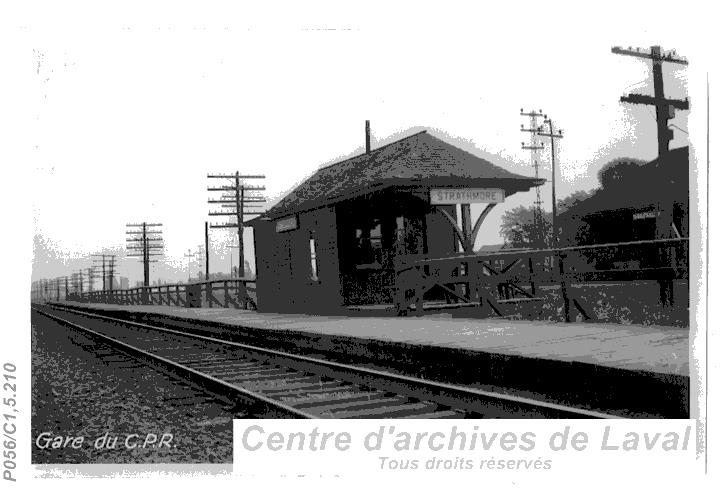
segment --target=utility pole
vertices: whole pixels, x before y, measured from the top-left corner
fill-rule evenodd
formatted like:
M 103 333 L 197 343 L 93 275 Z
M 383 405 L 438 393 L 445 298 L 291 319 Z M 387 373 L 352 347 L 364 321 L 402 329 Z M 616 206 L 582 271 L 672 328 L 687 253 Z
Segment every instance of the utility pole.
M 243 181 L 247 179 L 265 179 L 265 175 L 241 175 L 237 170 L 234 174 L 208 174 L 208 179 L 225 179 L 232 180 L 233 184 L 219 187 L 208 187 L 208 191 L 219 191 L 227 194 L 232 192 L 232 197 L 227 197 L 223 196 L 219 199 L 213 200 L 209 199 L 208 203 L 219 203 L 224 208 L 231 208 L 231 211 L 209 212 L 209 216 L 228 216 L 236 218 L 236 224 L 231 223 L 211 225 L 211 228 L 237 228 L 239 240 L 239 269 L 244 269 L 244 265 L 245 259 L 243 241 L 244 216 L 249 215 L 260 215 L 264 212 L 258 211 L 248 211 L 247 202 L 266 202 L 264 198 L 259 196 L 256 192 L 265 190 L 265 186 L 254 186 L 244 185 Z
M 109 290 L 113 291 L 114 284 L 115 270 L 115 263 L 116 255 L 106 255 L 105 257 L 109 257 L 108 268 Z
M 648 52 L 642 50 L 637 47 L 634 51 L 630 46 L 627 50 L 620 47 L 612 47 L 612 53 L 620 55 L 627 55 L 639 58 L 651 60 L 654 90 L 654 95 L 650 96 L 639 94 L 632 94 L 620 97 L 620 102 L 635 104 L 651 105 L 655 107 L 657 124 L 658 152 L 659 160 L 665 159 L 669 149 L 669 143 L 673 138 L 673 131 L 668 128 L 668 121 L 675 117 L 675 110 L 689 110 L 688 98 L 682 100 L 665 98 L 662 67 L 663 62 L 684 65 L 688 65 L 688 61 L 675 55 L 675 51 L 664 53 L 660 46 L 652 46 Z
M 559 248 L 557 216 L 556 187 L 556 159 L 555 140 L 563 138 L 562 130 L 554 131 L 553 121 L 546 114 L 542 114 L 544 120 L 542 125 L 538 126 L 535 130 L 535 135 L 549 138 L 551 145 L 551 186 L 552 190 L 551 194 L 552 202 L 552 237 L 551 248 Z M 564 276 L 564 259 L 562 253 L 557 251 L 554 258 L 558 261 L 556 266 L 551 259 L 551 267 L 557 270 L 563 304 L 564 318 L 565 322 L 571 322 L 570 309 L 570 301 L 566 282 Z M 531 131 L 522 126 L 521 131 Z M 548 131 L 546 131 L 543 125 L 548 125 Z
M 94 282 L 95 276 L 94 269 L 91 265 L 91 267 L 86 268 L 88 279 L 88 292 L 92 292 L 94 288 Z
M 106 265 L 105 267 L 106 261 L 105 262 L 106 254 L 97 254 L 92 257 L 100 257 L 102 260 L 99 262 L 94 260 L 95 271 L 100 270 L 102 273 L 102 291 L 105 292 L 106 290 Z
M 92 256 L 101 259 L 94 261 L 94 269 L 96 272 L 101 271 L 103 280 L 102 289 L 104 291 L 108 290 L 113 291 L 113 285 L 115 266 L 115 262 L 116 256 L 111 254 L 96 254 Z
M 125 234 L 130 237 L 126 239 L 126 247 L 129 252 L 138 252 L 127 255 L 130 257 L 140 257 L 143 263 L 144 281 L 144 287 L 150 286 L 150 273 L 149 268 L 151 263 L 159 262 L 151 258 L 162 256 L 163 244 L 161 223 L 153 223 L 144 222 L 140 223 L 132 223 L 126 224 L 127 229 Z
M 209 225 L 207 220 L 204 225 L 205 245 L 205 279 L 207 282 L 210 278 L 209 265 Z
M 537 137 L 538 127 L 538 118 L 543 117 L 542 110 L 526 112 L 521 108 L 519 115 L 529 117 L 529 129 L 524 129 L 522 124 L 521 129 L 531 133 L 531 142 L 528 144 L 522 141 L 522 149 L 531 151 L 531 160 L 535 173 L 535 178 L 539 180 L 539 164 L 540 152 L 544 147 L 543 143 L 539 141 Z M 534 203 L 534 215 L 535 243 L 537 248 L 542 248 L 546 246 L 545 222 L 543 213 L 540 186 L 538 182 L 535 188 L 536 194 L 536 200 Z
M 668 120 L 675 118 L 675 110 L 689 110 L 689 104 L 688 97 L 682 100 L 676 99 L 667 99 L 664 93 L 663 70 L 663 62 L 687 66 L 689 61 L 676 55 L 675 51 L 664 52 L 660 46 L 651 46 L 649 51 L 630 48 L 612 47 L 612 53 L 651 60 L 654 95 L 632 94 L 620 97 L 620 102 L 631 104 L 651 105 L 655 107 L 657 127 L 658 153 L 657 167 L 662 174 L 669 167 L 668 162 L 669 144 L 674 135 L 672 130 L 668 128 Z M 668 193 L 662 193 L 661 199 L 657 204 L 657 216 L 655 233 L 656 239 L 663 239 L 674 236 L 673 209 L 673 200 Z M 673 304 L 673 285 L 671 280 L 659 280 L 660 290 L 660 300 L 663 306 Z M 672 264 L 675 260 L 672 249 L 666 248 L 659 248 L 659 258 L 661 266 Z
M 198 272 L 199 276 L 202 273 L 203 267 L 202 265 L 205 253 L 203 245 L 198 245 L 195 254 L 197 256 L 198 262 Z
M 69 293 L 69 287 L 68 278 L 69 277 L 65 276 L 65 299 L 67 302 Z
M 240 246 L 238 245 L 231 245 L 233 244 L 227 246 L 231 249 L 230 256 L 230 274 L 231 278 L 234 277 L 233 257 L 232 253 L 232 249 L 236 248 L 240 248 Z
M 531 132 L 537 136 L 550 138 L 551 146 L 551 174 L 552 180 L 551 185 L 552 191 L 551 195 L 552 201 L 552 246 L 558 246 L 558 240 L 557 214 L 556 191 L 556 166 L 555 139 L 559 139 L 563 138 L 562 130 L 554 131 L 552 120 L 545 114 L 543 114 L 544 124 L 548 125 L 548 132 L 545 131 L 543 125 L 537 126 L 534 130 L 527 129 L 521 124 L 521 131 L 526 132 Z
M 550 138 L 551 146 L 551 157 L 552 179 L 552 228 L 553 246 L 557 246 L 558 244 L 557 210 L 556 189 L 556 164 L 555 143 L 555 139 L 559 139 L 563 138 L 562 130 L 559 129 L 557 133 L 554 133 L 553 124 L 552 120 L 548 118 L 544 114 L 544 123 L 548 125 L 549 129 L 549 132 L 539 131 L 537 135 Z
M 188 249 L 188 252 L 183 256 L 188 258 L 188 283 L 190 283 L 191 279 L 191 258 L 195 256 L 196 255 L 190 251 L 192 250 Z

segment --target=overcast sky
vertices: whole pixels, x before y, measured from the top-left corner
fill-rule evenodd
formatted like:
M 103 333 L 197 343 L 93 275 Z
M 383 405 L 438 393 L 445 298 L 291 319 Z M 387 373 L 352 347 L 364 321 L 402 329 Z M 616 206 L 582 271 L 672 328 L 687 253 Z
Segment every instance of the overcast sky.
M 81 11 L 49 6 L 41 19 L 29 15 L 15 26 L 24 51 L 17 56 L 25 73 L 32 152 L 30 173 L 33 232 L 41 237 L 32 278 L 61 276 L 89 261 L 82 258 L 104 249 L 123 248 L 126 222 L 154 221 L 164 223 L 165 261 L 150 277 L 171 280 L 187 277 L 186 251 L 203 243 L 203 223 L 208 219 L 207 172 L 265 173 L 268 198 L 276 199 L 323 164 L 362 151 L 365 119 L 371 120 L 374 147 L 422 127 L 516 173 L 532 175 L 528 152 L 522 151 L 519 108 L 542 108 L 565 133 L 559 144 L 558 197 L 597 187 L 596 172 L 606 162 L 620 155 L 652 160 L 657 150 L 653 108 L 620 104 L 619 97 L 628 92 L 650 93 L 650 64 L 641 60 L 611 54 L 612 45 L 647 47 L 655 43 L 689 57 L 693 65 L 704 66 L 692 29 L 676 33 L 672 21 L 662 15 L 678 7 L 677 3 L 654 2 L 654 19 L 643 6 L 607 3 L 602 8 L 580 3 L 565 7 L 531 3 L 504 8 L 435 2 L 389 5 L 369 2 L 341 10 L 334 1 L 316 9 L 289 3 L 275 8 L 189 11 L 182 2 L 154 8 L 130 2 L 111 10 L 89 6 Z M 485 223 L 478 245 L 499 242 L 498 226 L 504 210 L 533 201 L 533 192 L 510 197 Z M 211 234 L 213 253 L 211 271 L 228 270 L 230 231 L 214 230 Z M 688 73 L 683 66 L 666 65 L 666 95 L 677 98 L 688 96 Z M 133 282 L 142 277 L 142 266 L 134 259 L 124 259 L 118 270 Z M 688 136 L 676 128 L 672 147 L 689 145 Z M 687 113 L 679 112 L 673 123 L 688 131 Z M 543 192 L 545 208 L 550 210 L 550 182 Z M 551 179 L 546 154 L 541 176 Z M 250 229 L 245 244 L 252 247 Z

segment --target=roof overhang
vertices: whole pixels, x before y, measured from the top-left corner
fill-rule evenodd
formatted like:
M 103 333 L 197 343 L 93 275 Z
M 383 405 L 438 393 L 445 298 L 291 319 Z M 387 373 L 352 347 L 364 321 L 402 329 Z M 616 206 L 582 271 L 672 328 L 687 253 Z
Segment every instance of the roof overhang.
M 301 213 L 319 209 L 393 188 L 421 190 L 428 190 L 439 188 L 500 188 L 504 190 L 506 198 L 520 192 L 526 192 L 533 188 L 544 184 L 547 179 L 539 178 L 481 178 L 475 179 L 443 178 L 435 179 L 402 179 L 382 181 L 359 189 L 347 192 L 342 196 L 328 198 L 325 200 L 306 204 L 299 210 L 275 210 L 271 208 L 264 215 L 247 222 L 250 223 L 262 220 L 274 220 Z

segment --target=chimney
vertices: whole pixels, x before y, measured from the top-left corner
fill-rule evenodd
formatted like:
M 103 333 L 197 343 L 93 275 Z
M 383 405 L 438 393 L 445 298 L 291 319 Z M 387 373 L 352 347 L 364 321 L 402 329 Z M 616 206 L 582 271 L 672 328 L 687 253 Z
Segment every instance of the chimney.
M 366 119 L 365 124 L 365 138 L 366 150 L 366 154 L 370 153 L 371 151 L 370 140 L 371 142 L 370 133 L 370 121 Z

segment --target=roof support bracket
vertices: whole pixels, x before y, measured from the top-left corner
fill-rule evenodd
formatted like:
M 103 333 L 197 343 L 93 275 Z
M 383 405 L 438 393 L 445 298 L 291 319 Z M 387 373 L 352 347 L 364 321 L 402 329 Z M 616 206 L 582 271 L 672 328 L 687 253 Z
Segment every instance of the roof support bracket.
M 463 247 L 465 251 L 466 248 L 466 239 L 462 229 L 460 227 L 454 217 L 449 214 L 444 208 L 437 208 L 440 212 L 447 220 L 449 222 L 460 241 Z
M 496 205 L 495 203 L 491 203 L 486 206 L 475 223 L 470 237 L 471 247 L 475 242 L 480 229 L 483 222 L 490 212 Z
M 472 229 L 468 228 L 462 228 L 455 219 L 446 209 L 438 207 L 438 209 L 451 225 L 463 248 L 464 252 L 471 253 L 481 227 L 483 222 L 496 204 L 492 203 L 486 206 L 475 222 Z M 468 204 L 461 207 L 466 210 L 470 213 L 470 208 Z

